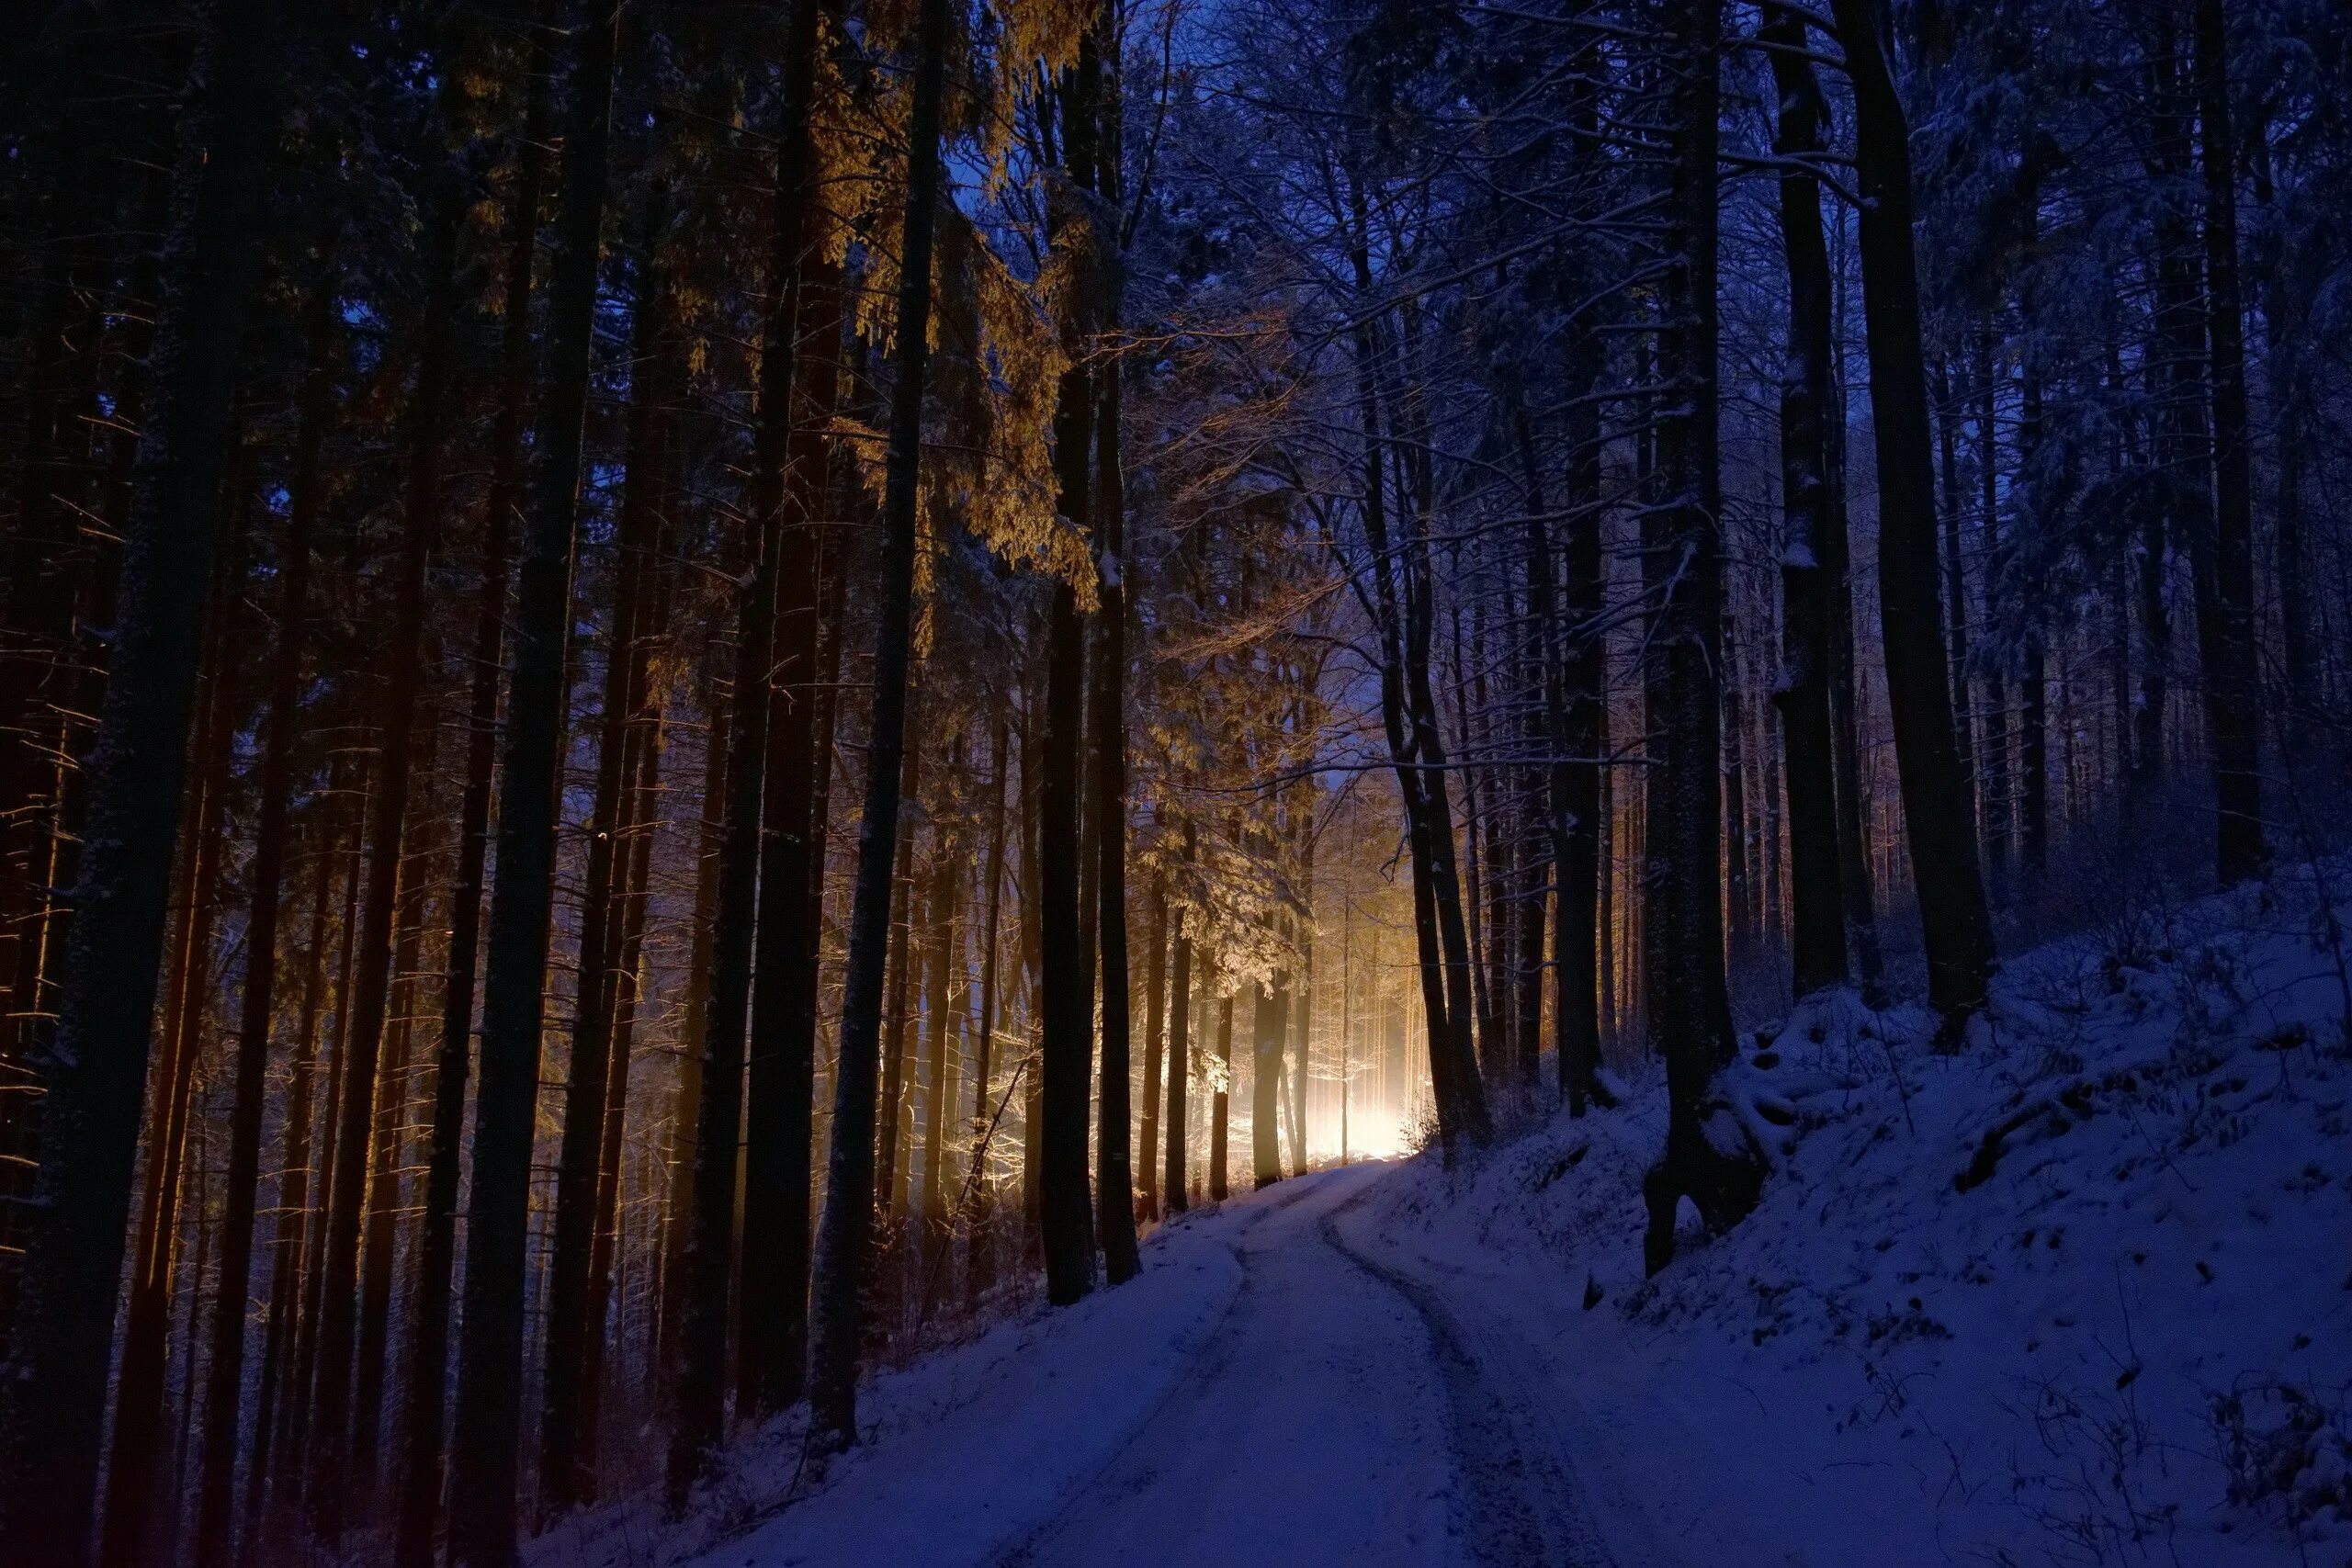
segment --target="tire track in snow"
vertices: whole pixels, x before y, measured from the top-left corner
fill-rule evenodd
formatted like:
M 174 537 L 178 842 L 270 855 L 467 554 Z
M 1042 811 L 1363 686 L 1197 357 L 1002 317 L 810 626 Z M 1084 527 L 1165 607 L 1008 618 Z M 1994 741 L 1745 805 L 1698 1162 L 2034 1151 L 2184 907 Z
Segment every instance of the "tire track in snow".
M 1230 1362 L 1246 1314 L 1242 1309 L 1256 1286 L 1257 1266 L 1246 1241 L 1268 1220 L 1320 1193 L 1327 1183 L 1301 1179 L 1295 1187 L 1261 1204 L 1251 1204 L 1228 1246 L 1240 1271 L 1240 1281 L 1184 1371 L 1175 1377 L 1160 1398 L 1127 1430 L 1103 1460 L 1072 1487 L 1055 1512 L 989 1559 L 990 1568 L 1028 1568 L 1047 1554 L 1057 1540 L 1084 1510 L 1099 1505 L 1101 1484 L 1132 1459 L 1140 1444 L 1157 1429 L 1164 1415 L 1182 1399 L 1199 1397 Z
M 1322 1240 L 1362 1271 L 1396 1293 L 1415 1312 L 1427 1330 L 1445 1393 L 1459 1484 L 1453 1501 L 1453 1526 L 1475 1562 L 1502 1568 L 1613 1568 L 1613 1556 L 1572 1504 L 1573 1487 L 1540 1423 L 1524 1406 L 1515 1388 L 1487 1368 L 1476 1352 L 1477 1338 L 1458 1322 L 1436 1289 L 1356 1247 L 1340 1234 L 1336 1221 L 1372 1195 L 1369 1185 L 1325 1214 L 1317 1227 Z

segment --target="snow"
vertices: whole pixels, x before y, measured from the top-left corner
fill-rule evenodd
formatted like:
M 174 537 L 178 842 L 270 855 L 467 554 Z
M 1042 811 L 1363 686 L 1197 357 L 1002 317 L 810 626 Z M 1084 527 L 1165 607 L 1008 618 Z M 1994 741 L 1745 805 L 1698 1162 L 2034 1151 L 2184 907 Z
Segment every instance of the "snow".
M 1873 1013 L 1849 993 L 1814 999 L 1763 1044 L 1747 1039 L 1735 1080 L 1767 1082 L 1798 1114 L 1758 1213 L 1713 1242 L 1686 1231 L 1680 1258 L 1653 1281 L 1642 1278 L 1638 1179 L 1664 1138 L 1663 1092 L 1645 1084 L 1626 1111 L 1547 1124 L 1470 1169 L 1410 1168 L 1383 1193 L 1389 1234 L 1554 1368 L 1560 1404 L 1576 1415 L 1566 1450 L 1630 1503 L 1618 1561 L 1728 1562 L 1700 1543 L 1748 1538 L 1747 1561 L 1807 1564 L 2176 1562 L 2215 1565 L 2346 1562 L 2352 1548 L 2352 1246 L 2344 987 L 2335 942 L 2307 878 L 2177 909 L 2118 910 L 2112 931 L 2044 949 L 2007 965 L 1990 1018 L 1960 1055 L 1937 1055 L 1920 1010 Z M 2031 1110 L 1979 1180 L 1984 1133 Z M 1603 1308 L 1572 1310 L 1597 1287 Z
M 1624 1108 L 1576 1120 L 1528 1111 L 1498 1146 L 1448 1172 L 1430 1158 L 1320 1173 L 1162 1227 L 1146 1242 L 1144 1276 L 1062 1313 L 1036 1312 L 867 1383 L 865 1441 L 820 1479 L 800 1472 L 792 1418 L 745 1445 L 688 1526 L 662 1532 L 625 1504 L 539 1544 L 538 1566 L 1260 1562 L 1371 1568 L 1471 1562 L 1676 1568 L 2161 1562 L 2222 1568 L 2352 1560 L 2352 1087 L 2340 930 L 2311 873 L 2195 904 L 2120 900 L 2099 931 L 2009 962 L 1984 1026 L 1941 1055 L 1926 1011 L 1829 994 L 1743 1043 L 1725 1097 L 1777 1162 L 1757 1213 L 1714 1239 L 1688 1218 L 1675 1263 L 1643 1278 L 1641 1175 L 1664 1140 L 1658 1075 L 1632 1075 Z

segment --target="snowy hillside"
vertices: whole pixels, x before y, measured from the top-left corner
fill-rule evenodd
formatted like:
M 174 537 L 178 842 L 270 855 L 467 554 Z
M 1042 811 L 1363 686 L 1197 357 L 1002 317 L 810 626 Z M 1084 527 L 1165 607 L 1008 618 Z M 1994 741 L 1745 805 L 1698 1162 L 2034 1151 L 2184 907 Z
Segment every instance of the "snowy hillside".
M 1697 1545 L 1745 1529 L 1772 1563 L 2012 1562 L 2341 1563 L 2352 1560 L 2352 1069 L 2346 1054 L 2344 942 L 2305 876 L 2259 896 L 2117 908 L 2104 931 L 2008 963 L 1991 1019 L 1958 1056 L 1932 1054 L 1923 1013 L 1871 1014 L 1845 995 L 1805 1007 L 1770 1038 L 1743 1041 L 1747 1066 L 1797 1111 L 1782 1166 L 1754 1217 L 1712 1245 L 1686 1233 L 1679 1260 L 1654 1280 L 1642 1280 L 1638 1178 L 1663 1136 L 1663 1093 L 1643 1094 L 1629 1112 L 1551 1124 L 1458 1175 L 1417 1166 L 1388 1186 L 1383 1215 L 1391 1235 L 1544 1352 L 1596 1444 L 1568 1440 L 1687 1562 L 1722 1561 Z

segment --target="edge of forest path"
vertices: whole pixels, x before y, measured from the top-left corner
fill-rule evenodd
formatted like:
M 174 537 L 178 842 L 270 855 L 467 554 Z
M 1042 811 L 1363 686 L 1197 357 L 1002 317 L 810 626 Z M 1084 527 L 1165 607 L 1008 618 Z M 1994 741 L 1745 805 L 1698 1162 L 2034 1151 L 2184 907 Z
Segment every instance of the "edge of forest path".
M 989 1563 L 1045 1529 L 1091 1478 L 1114 1461 L 1214 1345 L 1244 1285 L 1239 1241 L 1268 1217 L 1324 1187 L 1314 1176 L 1260 1195 L 1250 1192 L 1159 1228 L 1145 1243 L 1143 1274 L 1120 1289 L 1098 1291 L 1073 1308 L 1035 1312 L 994 1327 L 976 1341 L 879 1374 L 863 1390 L 862 1439 L 808 1495 L 762 1508 L 756 1499 L 786 1495 L 798 1461 L 797 1420 L 780 1426 L 731 1483 L 742 1503 L 729 1538 L 705 1543 L 684 1558 L 697 1568 L 785 1568 L 853 1561 L 946 1565 Z
M 1745 1468 L 1657 1398 L 1646 1359 L 1628 1340 L 1629 1328 L 1616 1313 L 1580 1310 L 1580 1283 L 1544 1263 L 1507 1255 L 1467 1231 L 1438 1249 L 1430 1236 L 1398 1222 L 1397 1206 L 1411 1197 L 1417 1166 L 1408 1165 L 1334 1213 L 1329 1226 L 1335 1244 L 1426 1312 L 1441 1313 L 1476 1366 L 1479 1385 L 1502 1404 L 1513 1430 L 1539 1448 L 1528 1483 L 1555 1483 L 1562 1495 L 1550 1516 L 1553 1530 L 1568 1529 L 1567 1545 L 1600 1551 L 1611 1568 L 1704 1568 L 1729 1561 L 1772 1568 L 1807 1568 L 1810 1560 L 1782 1539 L 1727 1521 L 1734 1510 L 1690 1493 L 1688 1508 L 1677 1509 L 1674 1487 L 1656 1484 L 1662 1455 L 1681 1456 L 1680 1473 L 1692 1478 L 1728 1476 Z

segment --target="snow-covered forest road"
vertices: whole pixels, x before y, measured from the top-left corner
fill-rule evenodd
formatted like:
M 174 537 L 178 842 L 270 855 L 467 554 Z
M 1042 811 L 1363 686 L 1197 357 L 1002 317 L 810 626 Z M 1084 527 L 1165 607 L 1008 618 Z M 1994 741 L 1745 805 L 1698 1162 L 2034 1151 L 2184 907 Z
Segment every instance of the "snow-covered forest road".
M 1437 1268 L 1406 1258 L 1373 1232 L 1363 1201 L 1393 1166 L 1362 1165 L 1298 1179 L 1161 1229 L 1148 1247 L 1142 1277 L 1040 1325 L 1008 1326 L 975 1346 L 880 1381 L 870 1402 L 875 1431 L 819 1492 L 704 1559 L 707 1568 L 776 1568 L 855 1560 L 933 1564 L 1088 1565 L 1240 1561 L 1374 1568 L 1472 1563 L 1619 1568 L 1582 1513 L 1562 1432 L 1544 1416 L 1550 1378 L 1516 1340 L 1466 1319 Z
M 1230 1238 L 1241 1281 L 1214 1336 L 1159 1406 L 1058 1511 L 997 1559 L 1003 1564 L 1080 1565 L 1236 1560 L 1365 1564 L 1456 1562 L 1598 1565 L 1608 1562 L 1569 1512 L 1547 1438 L 1513 1397 L 1521 1369 L 1486 1362 L 1437 1290 L 1343 1234 L 1340 1224 L 1384 1168 L 1361 1167 L 1293 1181 L 1241 1206 Z

